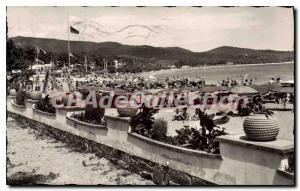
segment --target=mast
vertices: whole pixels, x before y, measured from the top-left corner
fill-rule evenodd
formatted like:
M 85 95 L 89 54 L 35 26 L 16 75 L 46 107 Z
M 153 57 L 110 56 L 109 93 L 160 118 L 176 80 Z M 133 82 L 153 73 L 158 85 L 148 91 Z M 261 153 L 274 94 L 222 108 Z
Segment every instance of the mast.
M 68 16 L 68 69 L 70 69 L 70 46 L 69 37 L 70 29 L 69 18 L 69 14 Z
M 71 84 L 70 79 L 71 81 L 70 74 L 70 47 L 69 36 L 70 30 L 69 17 L 69 13 L 68 15 L 68 62 L 67 77 L 67 82 L 69 90 L 70 92 L 71 90 Z
M 103 57 L 103 71 L 105 68 L 105 59 Z
M 87 59 L 85 55 L 85 69 L 87 73 Z
M 38 46 L 36 44 L 36 63 L 38 66 Z

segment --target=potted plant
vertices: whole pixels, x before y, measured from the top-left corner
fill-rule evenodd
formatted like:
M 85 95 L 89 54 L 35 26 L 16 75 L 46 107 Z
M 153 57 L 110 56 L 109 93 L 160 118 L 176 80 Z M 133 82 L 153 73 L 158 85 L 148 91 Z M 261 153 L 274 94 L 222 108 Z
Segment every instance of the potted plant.
M 19 90 L 16 95 L 16 104 L 19 105 L 25 105 L 25 100 L 27 96 L 26 91 L 22 90 Z
M 45 98 L 40 98 L 36 105 L 35 104 L 35 108 L 41 111 L 49 113 L 55 113 L 55 109 L 51 103 L 50 100 L 49 95 L 46 95 Z
M 276 138 L 279 133 L 279 124 L 278 120 L 273 114 L 273 112 L 269 111 L 265 110 L 267 111 L 262 111 L 258 113 L 253 114 L 247 117 L 246 118 L 243 123 L 243 127 L 246 135 L 248 139 L 256 141 L 270 141 L 276 139 Z

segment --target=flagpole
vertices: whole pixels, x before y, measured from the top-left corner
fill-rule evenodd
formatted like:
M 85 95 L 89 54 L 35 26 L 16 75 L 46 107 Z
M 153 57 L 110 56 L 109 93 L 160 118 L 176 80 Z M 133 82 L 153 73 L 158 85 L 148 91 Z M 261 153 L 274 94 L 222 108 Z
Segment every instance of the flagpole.
M 37 65 L 38 65 L 38 46 L 36 46 L 36 57 L 37 55 L 36 59 L 37 57 L 36 61 Z
M 87 60 L 85 55 L 85 69 L 87 73 Z
M 70 70 L 70 46 L 69 37 L 70 29 L 69 18 L 69 14 L 68 17 L 68 66 Z
M 70 92 L 71 90 L 71 88 L 70 79 L 71 81 L 70 76 L 70 47 L 69 36 L 70 30 L 69 17 L 69 13 L 68 16 L 68 65 L 67 76 L 68 74 L 67 79 L 69 90 Z

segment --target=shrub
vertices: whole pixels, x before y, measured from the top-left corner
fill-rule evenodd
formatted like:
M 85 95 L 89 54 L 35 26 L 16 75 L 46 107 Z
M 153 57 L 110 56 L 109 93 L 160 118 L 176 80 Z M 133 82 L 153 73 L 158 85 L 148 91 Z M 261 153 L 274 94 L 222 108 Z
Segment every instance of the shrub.
M 143 105 L 139 112 L 132 116 L 131 117 L 130 121 L 131 131 L 142 135 L 151 138 L 152 136 L 152 126 L 154 122 L 154 118 L 153 115 L 159 111 L 158 109 L 148 108 L 147 107 Z
M 27 98 L 27 94 L 26 91 L 22 90 L 19 90 L 16 95 L 16 104 L 19 105 L 25 105 L 25 99 Z
M 92 104 L 87 104 L 85 108 L 85 119 L 89 121 L 95 121 L 99 123 L 101 122 L 102 118 L 103 118 L 105 113 L 105 109 L 98 106 L 96 108 L 92 106 L 94 105 Z
M 85 89 L 82 89 L 78 91 L 80 92 L 82 96 L 82 100 L 86 99 L 89 94 L 89 90 Z
M 160 140 L 158 141 L 165 139 L 167 132 L 167 124 L 168 124 L 166 120 L 162 119 L 157 119 L 157 121 L 156 119 L 152 125 L 152 130 L 151 128 L 152 134 L 152 138 L 156 140 Z
M 38 109 L 38 110 L 50 113 L 55 113 L 55 109 L 50 102 L 49 96 L 47 95 L 46 94 L 45 98 L 41 98 L 36 105 L 36 109 Z

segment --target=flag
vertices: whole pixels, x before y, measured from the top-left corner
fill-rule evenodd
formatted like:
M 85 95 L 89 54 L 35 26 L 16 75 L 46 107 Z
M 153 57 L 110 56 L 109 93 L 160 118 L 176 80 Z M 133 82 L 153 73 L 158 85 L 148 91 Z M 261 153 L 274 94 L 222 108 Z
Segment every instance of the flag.
M 70 32 L 75 34 L 79 34 L 80 32 L 76 29 L 74 27 L 70 26 Z
M 75 57 L 70 51 L 69 56 L 71 57 Z
M 37 47 L 37 53 L 39 54 L 41 50 L 43 53 L 44 54 L 48 53 L 47 52 L 38 46 Z

